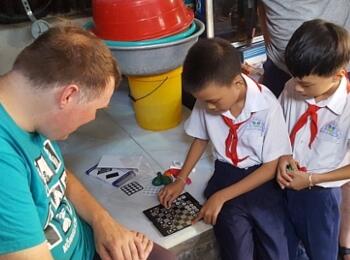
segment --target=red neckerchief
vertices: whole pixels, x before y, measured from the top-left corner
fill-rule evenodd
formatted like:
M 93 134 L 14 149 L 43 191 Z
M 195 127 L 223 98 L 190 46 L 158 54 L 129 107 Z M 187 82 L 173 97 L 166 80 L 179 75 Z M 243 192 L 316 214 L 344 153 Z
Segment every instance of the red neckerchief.
M 229 133 L 225 141 L 225 153 L 228 158 L 230 158 L 234 166 L 237 166 L 239 162 L 240 162 L 248 158 L 250 156 L 247 156 L 243 158 L 239 158 L 237 153 L 238 137 L 237 132 L 239 127 L 250 119 L 251 117 L 244 121 L 239 123 L 233 123 L 233 120 L 229 118 L 222 115 L 223 120 L 225 123 L 229 128 Z M 259 89 L 261 92 L 261 86 L 253 80 L 256 84 L 256 85 Z
M 306 112 L 303 114 L 301 116 L 296 123 L 291 132 L 290 137 L 291 143 L 293 147 L 295 140 L 295 138 L 297 133 L 306 123 L 309 116 L 311 120 L 310 125 L 310 130 L 311 134 L 309 143 L 309 147 L 311 150 L 311 146 L 318 132 L 318 127 L 317 123 L 318 119 L 317 111 L 321 108 L 315 105 L 309 104 L 308 104 L 308 108 Z M 348 79 L 347 81 L 347 91 L 349 94 L 350 90 L 350 84 Z
M 297 133 L 306 123 L 308 119 L 309 116 L 311 120 L 310 125 L 310 130 L 311 134 L 309 144 L 309 148 L 311 148 L 311 144 L 312 144 L 317 134 L 318 130 L 318 129 L 317 123 L 318 119 L 317 111 L 321 108 L 315 105 L 309 104 L 308 105 L 308 109 L 303 113 L 294 126 L 290 134 L 290 138 L 292 146 L 294 145 L 295 138 Z
M 250 118 L 242 122 L 235 124 L 234 124 L 232 119 L 229 118 L 222 115 L 222 117 L 224 121 L 229 128 L 230 130 L 225 142 L 225 153 L 228 158 L 230 158 L 234 166 L 237 166 L 239 162 L 243 161 L 244 160 L 250 156 L 247 156 L 243 158 L 238 158 L 237 150 L 238 138 L 237 131 L 240 126 L 244 123 L 250 119 Z

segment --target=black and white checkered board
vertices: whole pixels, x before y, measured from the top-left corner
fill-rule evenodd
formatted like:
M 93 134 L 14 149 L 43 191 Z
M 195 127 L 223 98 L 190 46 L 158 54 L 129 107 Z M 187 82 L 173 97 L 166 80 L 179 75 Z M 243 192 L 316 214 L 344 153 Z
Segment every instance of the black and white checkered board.
M 130 196 L 135 193 L 143 189 L 143 186 L 137 182 L 135 181 L 132 182 L 127 184 L 121 187 L 120 189 L 129 196 Z
M 185 228 L 186 227 L 190 226 L 192 221 L 197 215 L 200 210 L 201 206 L 198 201 L 191 196 L 188 192 L 182 194 L 174 201 L 169 209 L 167 209 L 161 205 L 158 205 L 149 209 L 142 211 L 147 217 L 153 223 L 163 236 L 167 236 Z

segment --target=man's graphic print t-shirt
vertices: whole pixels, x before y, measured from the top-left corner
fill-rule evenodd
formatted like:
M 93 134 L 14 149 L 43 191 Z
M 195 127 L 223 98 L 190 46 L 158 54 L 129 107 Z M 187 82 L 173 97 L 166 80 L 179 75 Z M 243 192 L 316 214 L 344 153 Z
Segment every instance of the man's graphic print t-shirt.
M 92 259 L 95 251 L 92 232 L 89 226 L 79 218 L 73 206 L 65 195 L 67 177 L 61 153 L 56 143 L 49 140 L 40 134 L 23 131 L 12 119 L 0 104 L 0 255 L 18 251 L 38 245 L 46 241 L 51 252 L 55 259 L 63 260 L 68 259 Z

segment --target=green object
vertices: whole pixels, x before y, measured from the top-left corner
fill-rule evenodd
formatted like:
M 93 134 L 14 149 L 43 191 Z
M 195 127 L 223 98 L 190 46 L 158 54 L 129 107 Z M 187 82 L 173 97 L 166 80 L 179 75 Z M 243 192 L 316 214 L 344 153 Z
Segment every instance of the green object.
M 293 171 L 293 170 L 292 166 L 288 164 L 286 168 L 287 171 Z
M 161 186 L 162 184 L 162 176 L 161 172 L 159 172 L 157 173 L 157 177 L 156 177 L 152 180 L 152 184 L 155 186 Z
M 152 184 L 155 186 L 167 185 L 168 184 L 172 183 L 172 179 L 169 177 L 164 175 L 163 176 L 161 172 L 157 172 L 157 176 L 152 180 Z
M 161 179 L 162 177 L 162 183 L 165 185 L 172 183 L 172 179 L 168 176 L 162 175 Z

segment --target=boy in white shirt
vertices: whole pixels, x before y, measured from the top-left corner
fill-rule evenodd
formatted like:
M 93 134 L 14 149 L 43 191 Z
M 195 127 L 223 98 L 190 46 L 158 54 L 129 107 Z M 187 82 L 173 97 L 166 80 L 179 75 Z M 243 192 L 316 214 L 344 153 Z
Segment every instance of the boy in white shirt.
M 183 69 L 183 86 L 196 97 L 197 101 L 191 115 L 185 125 L 186 132 L 194 138 L 183 167 L 176 181 L 162 189 L 159 194 L 160 201 L 165 207 L 169 207 L 172 202 L 184 189 L 186 179 L 197 162 L 204 152 L 209 142 L 212 142 L 216 159 L 215 164 L 215 171 L 204 192 L 207 199 L 195 221 L 202 219 L 209 224 L 213 224 L 215 233 L 220 249 L 222 259 L 241 260 L 263 259 L 284 260 L 288 259 L 288 252 L 284 223 L 286 219 L 281 191 L 274 180 L 278 158 L 283 155 L 292 153 L 280 104 L 270 90 L 264 86 L 258 84 L 241 72 L 239 55 L 229 42 L 221 39 L 211 39 L 198 41 L 190 50 L 186 58 Z
M 285 56 L 287 66 L 293 77 L 287 84 L 281 95 L 280 100 L 288 127 L 293 150 L 292 155 L 282 157 L 279 162 L 277 180 L 282 188 L 289 187 L 286 191 L 286 200 L 287 208 L 293 227 L 288 233 L 290 256 L 292 260 L 297 245 L 301 240 L 310 259 L 325 260 L 337 260 L 339 228 L 339 220 L 340 186 L 349 180 L 335 182 L 335 181 L 350 177 L 350 166 L 346 163 L 345 167 L 343 161 L 349 149 L 350 129 L 350 105 L 349 84 L 347 78 L 346 66 L 350 59 L 350 41 L 349 34 L 344 28 L 322 20 L 317 19 L 306 22 L 296 30 L 287 46 Z M 297 169 L 301 167 L 305 167 L 306 173 Z M 286 170 L 289 164 L 293 170 Z

